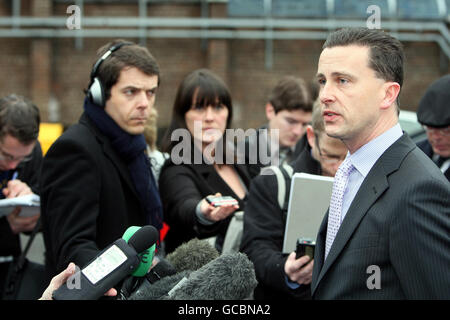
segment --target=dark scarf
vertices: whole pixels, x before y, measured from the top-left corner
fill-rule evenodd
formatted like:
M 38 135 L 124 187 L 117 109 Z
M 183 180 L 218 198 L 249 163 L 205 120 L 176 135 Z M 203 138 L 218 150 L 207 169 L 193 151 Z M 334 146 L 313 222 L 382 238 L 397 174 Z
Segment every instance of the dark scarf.
M 133 135 L 126 132 L 118 126 L 110 116 L 100 107 L 94 104 L 86 98 L 84 104 L 84 110 L 87 115 L 94 123 L 98 129 L 110 139 L 112 146 L 127 165 L 134 185 L 139 196 L 141 204 L 146 212 L 146 218 L 147 224 L 151 224 L 159 230 L 162 228 L 163 215 L 160 197 L 153 174 L 151 170 L 151 164 L 147 156 L 144 152 L 146 148 L 146 142 L 143 134 L 137 135 Z

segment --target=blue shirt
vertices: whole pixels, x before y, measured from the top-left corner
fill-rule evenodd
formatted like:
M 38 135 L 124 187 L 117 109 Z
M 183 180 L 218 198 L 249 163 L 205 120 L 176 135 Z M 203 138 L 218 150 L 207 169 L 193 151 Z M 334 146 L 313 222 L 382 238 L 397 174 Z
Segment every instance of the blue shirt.
M 351 155 L 347 152 L 347 157 L 350 157 L 351 162 L 355 168 L 350 174 L 346 190 L 344 194 L 341 217 L 341 224 L 346 214 L 361 185 L 373 166 L 385 151 L 404 134 L 399 124 L 397 124 L 382 134 L 361 147 Z

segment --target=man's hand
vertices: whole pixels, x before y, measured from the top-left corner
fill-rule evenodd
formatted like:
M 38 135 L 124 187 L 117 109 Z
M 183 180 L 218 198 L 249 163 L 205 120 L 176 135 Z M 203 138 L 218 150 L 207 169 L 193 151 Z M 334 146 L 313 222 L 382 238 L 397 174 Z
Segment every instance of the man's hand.
M 7 186 L 7 187 L 2 190 L 5 197 L 6 198 L 14 198 L 20 196 L 28 195 L 33 193 L 30 188 L 27 184 L 21 181 L 16 179 L 17 180 L 12 180 L 8 181 Z
M 299 284 L 310 284 L 312 279 L 312 274 L 314 261 L 310 259 L 310 257 L 306 255 L 295 260 L 296 253 L 292 252 L 288 257 L 284 266 L 284 270 L 290 281 L 295 282 Z
M 37 214 L 33 216 L 29 217 L 21 217 L 20 215 L 21 207 L 17 207 L 7 216 L 7 220 L 10 226 L 10 228 L 14 234 L 17 234 L 21 232 L 25 232 L 32 231 L 35 227 L 38 220 L 41 214 Z
M 34 216 L 30 217 L 20 217 L 19 215 L 22 207 L 17 207 L 7 216 L 7 220 L 13 233 L 16 234 L 33 230 L 40 215 L 38 214 Z M 28 195 L 33 193 L 29 186 L 25 183 L 19 180 L 10 180 L 7 185 L 7 187 L 2 190 L 5 197 L 8 198 L 13 198 L 21 196 Z
M 51 282 L 50 283 L 39 300 L 53 300 L 52 298 L 53 292 L 63 285 L 68 279 L 70 276 L 74 275 L 76 271 L 76 267 L 74 263 L 72 262 L 71 261 L 66 269 L 59 274 L 52 278 Z M 104 296 L 116 296 L 117 294 L 117 290 L 113 288 L 112 288 L 106 292 Z

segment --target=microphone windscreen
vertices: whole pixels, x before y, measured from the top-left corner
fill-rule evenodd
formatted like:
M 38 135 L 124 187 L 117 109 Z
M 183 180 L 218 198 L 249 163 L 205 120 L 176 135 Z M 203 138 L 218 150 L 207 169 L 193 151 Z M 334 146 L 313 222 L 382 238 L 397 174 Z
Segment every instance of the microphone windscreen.
M 186 281 L 184 281 L 175 289 L 171 293 L 169 299 L 174 300 L 241 300 L 250 298 L 257 284 L 253 263 L 248 258 L 245 254 L 238 252 L 236 253 L 227 253 L 221 255 L 196 271 L 192 272 Z
M 133 292 L 128 298 L 128 300 L 156 300 L 166 296 L 171 289 L 185 277 L 189 276 L 190 271 L 185 271 L 169 276 L 167 276 L 152 284 L 148 281 L 142 282 L 138 289 Z
M 134 248 L 137 253 L 140 253 L 151 247 L 152 245 L 156 243 L 159 237 L 159 233 L 156 228 L 150 225 L 145 225 L 137 230 L 130 238 L 127 243 Z
M 195 271 L 209 262 L 219 257 L 219 253 L 209 242 L 205 240 L 201 240 L 194 238 L 176 248 L 176 250 L 170 253 L 166 257 L 167 261 L 173 265 L 178 272 L 186 270 L 190 270 Z

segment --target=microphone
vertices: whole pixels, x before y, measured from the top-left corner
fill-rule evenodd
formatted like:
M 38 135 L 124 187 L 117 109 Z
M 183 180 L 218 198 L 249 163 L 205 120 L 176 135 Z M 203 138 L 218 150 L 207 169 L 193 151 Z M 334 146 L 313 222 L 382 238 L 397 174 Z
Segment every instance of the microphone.
M 171 263 L 178 272 L 186 270 L 190 270 L 194 271 L 198 269 L 209 262 L 219 257 L 219 253 L 210 243 L 205 240 L 201 240 L 194 238 L 176 248 L 176 250 L 168 254 L 166 258 L 170 264 Z
M 223 254 L 218 257 L 197 270 L 192 272 L 188 277 L 184 277 L 167 295 L 161 298 L 165 300 L 241 300 L 250 298 L 257 284 L 253 263 L 248 258 L 245 254 L 238 252 L 236 253 L 229 253 Z
M 152 263 L 156 247 L 156 241 L 151 247 L 146 249 L 139 254 L 141 262 L 137 268 L 132 274 L 132 276 L 137 277 L 142 277 L 146 275 Z M 130 240 L 134 242 L 139 241 L 134 238 L 135 234 L 141 227 L 136 226 L 132 226 L 127 229 L 122 237 L 128 243 L 130 243 Z M 137 252 L 141 252 L 138 249 Z
M 159 293 L 152 293 L 152 284 L 153 284 L 168 276 L 176 274 L 177 272 L 173 266 L 165 259 L 161 257 L 156 256 L 154 259 L 157 263 L 152 267 L 144 277 L 140 277 L 130 276 L 125 279 L 119 292 L 119 300 L 140 300 L 140 298 L 132 298 L 137 294 L 134 292 L 139 291 L 139 295 L 144 295 L 148 293 L 149 297 Z
M 117 240 L 102 251 L 90 262 L 82 269 L 73 275 L 71 278 L 76 279 L 77 286 L 72 287 L 67 284 L 63 285 L 53 293 L 53 300 L 92 300 L 100 298 L 107 291 L 119 283 L 123 278 L 139 269 L 141 262 L 141 252 L 145 255 L 145 251 L 151 251 L 150 247 L 154 245 L 159 237 L 159 232 L 152 226 L 148 225 L 143 227 L 131 227 L 123 234 L 128 238 L 131 232 L 132 234 L 127 241 L 122 238 Z M 148 263 L 145 260 L 144 264 Z
M 187 277 L 191 272 L 196 270 L 211 261 L 219 257 L 219 253 L 211 244 L 204 240 L 194 238 L 182 244 L 164 258 L 157 257 L 159 261 L 155 266 L 151 268 L 144 280 L 135 286 L 121 290 L 123 293 L 122 298 L 130 300 L 155 300 L 167 294 L 183 277 Z
M 154 283 L 150 283 L 149 281 L 145 281 L 133 292 L 129 296 L 126 300 L 160 300 L 163 296 L 167 295 L 170 290 L 185 277 L 188 277 L 191 271 L 184 271 L 167 276 Z

